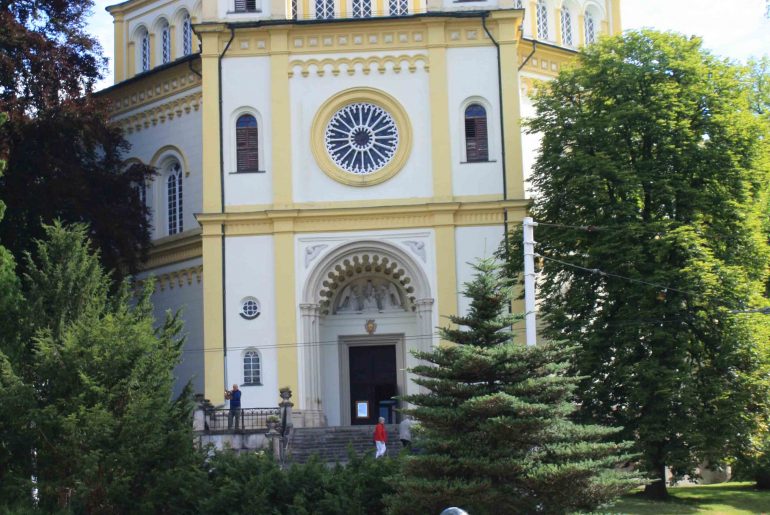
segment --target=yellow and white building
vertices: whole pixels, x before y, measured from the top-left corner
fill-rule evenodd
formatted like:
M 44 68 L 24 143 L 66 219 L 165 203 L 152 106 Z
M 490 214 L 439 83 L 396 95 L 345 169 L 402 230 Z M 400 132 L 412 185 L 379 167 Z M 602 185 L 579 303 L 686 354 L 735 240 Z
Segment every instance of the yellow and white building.
M 468 263 L 494 252 L 502 239 L 506 220 L 515 224 L 526 214 L 528 172 L 537 149 L 537 137 L 522 135 L 521 118 L 533 113 L 529 97 L 535 80 L 552 78 L 580 46 L 620 29 L 619 0 L 130 0 L 107 8 L 115 19 L 115 85 L 105 93 L 113 100 L 113 116 L 132 144 L 132 158 L 158 167 L 158 177 L 142 187 L 153 218 L 155 247 L 142 275 L 157 275 L 156 310 L 183 308 L 188 338 L 178 374 L 180 385 L 192 378 L 196 391 L 221 404 L 225 385 L 241 384 L 244 407 L 276 405 L 278 388 L 292 388 L 298 425 L 371 423 L 381 413 L 392 414 L 391 396 L 415 391 L 404 369 L 417 363 L 410 352 L 437 344 L 436 327 L 446 323 L 441 316 L 464 312 L 468 301 L 457 293 L 472 274 Z

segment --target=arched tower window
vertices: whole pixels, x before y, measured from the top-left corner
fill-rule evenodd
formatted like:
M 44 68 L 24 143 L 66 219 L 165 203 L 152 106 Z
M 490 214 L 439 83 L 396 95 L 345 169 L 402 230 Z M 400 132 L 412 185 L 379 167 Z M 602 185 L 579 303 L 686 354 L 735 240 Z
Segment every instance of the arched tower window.
M 562 40 L 562 44 L 566 46 L 574 46 L 574 41 L 572 23 L 572 16 L 570 10 L 566 6 L 562 8 L 561 15 L 561 24 Z
M 252 171 L 257 171 L 259 168 L 258 151 L 258 128 L 256 118 L 252 115 L 248 114 L 244 114 L 237 119 L 236 126 L 236 140 L 237 172 Z
M 161 63 L 165 64 L 171 61 L 171 39 L 170 28 L 169 24 L 167 20 L 163 20 L 161 24 Z
M 547 6 L 544 0 L 538 0 L 536 8 L 537 31 L 539 39 L 547 40 L 549 38 L 548 15 L 548 11 Z
M 261 385 L 261 362 L 259 352 L 256 350 L 247 350 L 243 356 L 243 383 L 249 385 Z
M 175 161 L 169 166 L 167 180 L 166 178 L 168 234 L 171 235 L 179 233 L 183 231 L 183 174 L 182 169 L 179 163 Z
M 315 15 L 316 19 L 334 19 L 334 0 L 315 0 Z
M 183 55 L 188 55 L 192 53 L 192 27 L 191 18 L 189 13 L 185 13 L 183 17 L 182 26 L 182 41 Z
M 140 33 L 140 51 L 141 71 L 146 71 L 150 70 L 150 66 L 151 62 L 150 53 L 151 51 L 149 34 L 146 28 L 143 28 Z
M 392 16 L 404 16 L 408 14 L 408 0 L 389 0 L 389 14 Z
M 479 162 L 488 161 L 489 157 L 488 146 L 487 116 L 485 108 L 479 104 L 470 104 L 465 111 L 465 125 L 466 159 L 467 162 Z
M 353 10 L 353 18 L 367 18 L 372 16 L 371 0 L 353 0 L 352 6 Z
M 597 38 L 596 23 L 593 13 L 586 12 L 585 17 L 585 43 L 590 44 L 595 43 Z
M 522 9 L 523 7 L 523 1 L 521 0 L 514 0 L 514 8 L 518 9 Z

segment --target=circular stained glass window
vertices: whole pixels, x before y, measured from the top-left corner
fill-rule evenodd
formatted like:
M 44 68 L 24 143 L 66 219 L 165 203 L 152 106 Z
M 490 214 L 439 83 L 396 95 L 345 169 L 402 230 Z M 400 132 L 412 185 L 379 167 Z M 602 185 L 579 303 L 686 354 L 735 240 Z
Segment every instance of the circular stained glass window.
M 240 315 L 244 318 L 248 319 L 252 319 L 257 318 L 260 314 L 260 307 L 258 302 L 254 297 L 249 297 L 242 300 L 241 304 L 241 308 Z
M 333 162 L 341 169 L 351 174 L 362 175 L 373 174 L 391 162 L 398 148 L 399 138 L 398 128 L 392 116 L 384 109 L 371 103 L 360 102 L 350 104 L 338 110 L 331 118 L 326 128 L 324 137 L 327 151 Z

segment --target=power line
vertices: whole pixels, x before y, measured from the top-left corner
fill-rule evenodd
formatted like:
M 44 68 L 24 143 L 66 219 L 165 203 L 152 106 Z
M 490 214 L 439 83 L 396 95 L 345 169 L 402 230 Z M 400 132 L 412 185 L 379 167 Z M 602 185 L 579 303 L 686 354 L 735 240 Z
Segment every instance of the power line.
M 589 268 L 542 255 L 535 252 L 535 256 L 546 260 L 551 261 L 573 268 L 585 271 L 594 274 L 607 277 L 611 277 L 621 279 L 640 284 L 650 286 L 665 292 L 670 291 L 684 294 L 690 296 L 701 296 L 703 294 L 674 288 L 669 286 L 629 277 L 609 272 L 605 272 L 597 268 Z

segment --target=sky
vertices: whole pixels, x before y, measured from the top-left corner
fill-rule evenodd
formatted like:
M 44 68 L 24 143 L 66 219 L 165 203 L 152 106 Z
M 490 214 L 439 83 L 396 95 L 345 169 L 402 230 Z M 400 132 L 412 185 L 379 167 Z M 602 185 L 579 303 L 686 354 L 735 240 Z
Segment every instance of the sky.
M 741 61 L 754 56 L 770 55 L 770 20 L 766 15 L 766 0 L 621 0 L 621 16 L 624 29 L 653 28 L 659 30 L 669 30 L 702 37 L 706 48 L 718 55 Z M 108 5 L 117 3 L 121 0 L 95 0 L 95 8 L 89 24 L 90 30 L 101 43 L 105 56 L 111 60 L 113 55 L 113 32 L 111 16 L 103 9 Z M 100 88 L 112 85 L 112 69 L 101 83 Z

